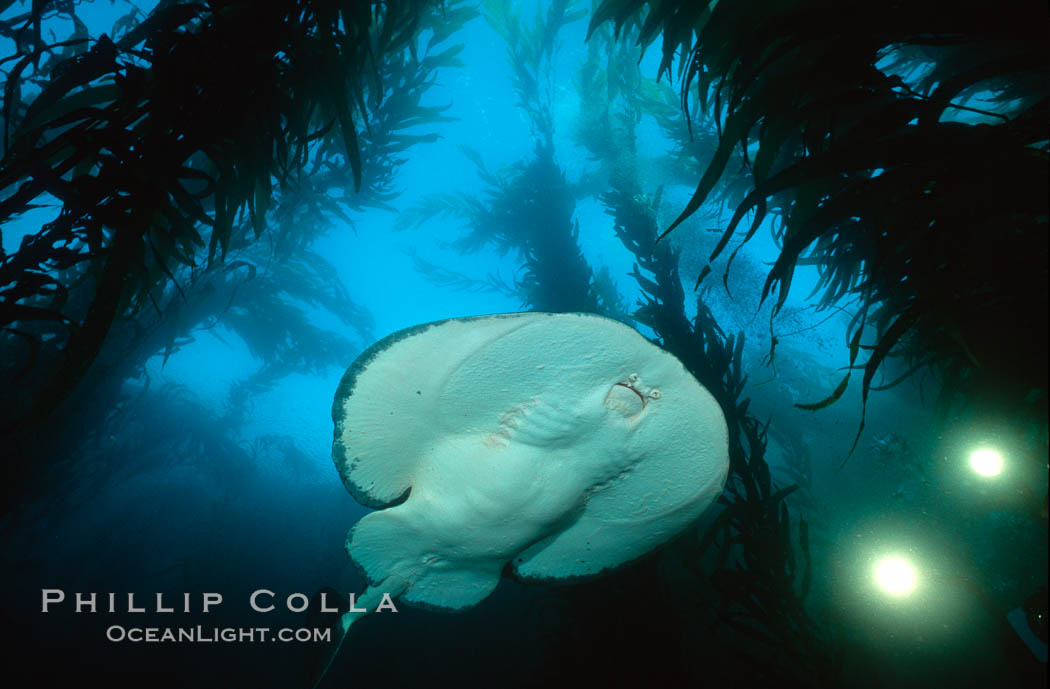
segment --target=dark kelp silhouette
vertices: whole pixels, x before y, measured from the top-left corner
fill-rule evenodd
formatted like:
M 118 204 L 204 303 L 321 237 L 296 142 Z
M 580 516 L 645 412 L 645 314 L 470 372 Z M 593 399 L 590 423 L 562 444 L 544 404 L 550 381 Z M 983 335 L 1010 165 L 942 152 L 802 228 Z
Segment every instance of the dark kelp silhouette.
M 704 637 L 719 640 L 717 655 L 729 655 L 739 660 L 725 679 L 739 681 L 744 670 L 751 681 L 789 681 L 798 685 L 827 686 L 837 678 L 837 657 L 802 604 L 812 580 L 807 521 L 799 516 L 797 538 L 803 562 L 797 560 L 789 512 L 784 500 L 799 486 L 776 487 L 765 459 L 766 428 L 748 413 L 749 400 L 743 396 L 747 377 L 742 371 L 743 334 L 725 336 L 706 304 L 704 293 L 697 300 L 697 314 L 691 321 L 686 315 L 685 295 L 678 269 L 678 251 L 665 242 L 658 242 L 656 211 L 660 201 L 659 191 L 651 198 L 643 194 L 628 160 L 619 152 L 618 174 L 611 190 L 601 197 L 619 238 L 638 260 L 633 273 L 643 297 L 633 317 L 653 330 L 659 344 L 676 355 L 719 401 L 730 427 L 730 476 L 720 503 L 725 507 L 697 541 L 683 540 L 675 554 L 699 580 L 695 585 L 712 587 L 716 593 L 705 602 L 718 610 Z M 616 151 L 633 152 L 633 128 L 625 131 Z
M 1047 117 L 1050 91 L 1045 54 L 1048 31 L 1046 8 L 1038 3 L 1010 2 L 989 12 L 986 4 L 964 1 L 947 13 L 936 3 L 842 5 L 819 0 L 788 4 L 763 1 L 708 4 L 679 1 L 603 0 L 591 18 L 591 29 L 611 21 L 619 32 L 637 26 L 637 42 L 647 47 L 662 34 L 662 73 L 681 75 L 681 104 L 687 108 L 694 85 L 701 109 L 715 116 L 719 137 L 690 203 L 664 233 L 670 232 L 709 198 L 736 148 L 748 159 L 753 189 L 739 204 L 711 258 L 725 250 L 738 225 L 753 213 L 745 243 L 769 213 L 783 247 L 763 286 L 766 295 L 777 289 L 776 311 L 783 305 L 797 264 L 817 265 L 825 305 L 860 296 L 863 305 L 851 329 L 852 350 L 868 349 L 867 359 L 853 364 L 863 369 L 862 396 L 865 404 L 879 365 L 896 347 L 910 355 L 913 369 L 930 366 L 942 376 L 944 403 L 979 398 L 1005 406 L 1040 424 L 1046 420 L 1046 320 L 1037 316 L 1047 309 Z M 864 323 L 878 330 L 873 346 L 859 344 Z M 818 408 L 837 399 L 835 394 L 807 408 Z
M 58 452 L 45 441 L 53 410 L 63 403 L 101 411 L 151 354 L 169 355 L 192 337 L 192 329 L 223 322 L 247 338 L 256 353 L 279 354 L 241 314 L 243 309 L 272 308 L 271 328 L 262 335 L 285 343 L 278 356 L 293 367 L 315 367 L 350 350 L 310 329 L 298 308 L 307 303 L 332 309 L 344 323 L 366 335 L 367 320 L 333 281 L 333 272 L 308 247 L 334 220 L 350 221 L 349 212 L 387 203 L 396 192 L 392 178 L 407 147 L 434 139 L 432 134 L 412 134 L 413 127 L 443 120 L 443 107 L 420 103 L 436 69 L 455 65 L 458 49 L 442 43 L 476 12 L 457 3 L 406 1 L 380 5 L 310 2 L 267 4 L 232 2 L 216 6 L 163 2 L 144 19 L 131 14 L 116 23 L 112 38 L 89 39 L 71 4 L 41 3 L 5 23 L 4 32 L 16 38 L 18 64 L 6 75 L 4 109 L 7 140 L 0 166 L 0 223 L 56 198 L 62 208 L 57 218 L 23 240 L 19 251 L 0 257 L 0 309 L 5 367 L 19 382 L 2 399 L 5 432 L 19 472 L 39 472 Z M 41 20 L 52 11 L 74 19 L 75 39 L 48 44 L 40 36 Z M 297 272 L 298 294 L 290 294 L 279 280 Z M 425 47 L 417 44 L 420 31 L 436 27 Z

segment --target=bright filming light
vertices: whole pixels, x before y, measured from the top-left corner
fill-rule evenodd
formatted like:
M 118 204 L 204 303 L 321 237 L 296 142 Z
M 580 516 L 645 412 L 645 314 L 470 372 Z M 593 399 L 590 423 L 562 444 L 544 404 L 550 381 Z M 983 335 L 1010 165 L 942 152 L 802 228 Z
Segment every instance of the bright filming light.
M 875 568 L 875 579 L 878 585 L 887 593 L 894 596 L 905 596 L 912 592 L 917 584 L 917 573 L 914 567 L 906 560 L 896 557 L 880 559 Z
M 1003 460 L 1001 454 L 993 449 L 986 448 L 982 448 L 973 452 L 970 457 L 970 464 L 974 471 L 982 476 L 989 477 L 997 476 L 1001 473 L 1003 465 Z

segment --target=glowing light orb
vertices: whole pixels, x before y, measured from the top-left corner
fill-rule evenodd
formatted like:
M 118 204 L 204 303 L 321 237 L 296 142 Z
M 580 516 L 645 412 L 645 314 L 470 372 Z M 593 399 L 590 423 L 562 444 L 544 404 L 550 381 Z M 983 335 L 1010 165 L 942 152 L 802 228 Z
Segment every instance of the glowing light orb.
M 917 571 L 908 561 L 898 557 L 889 557 L 878 562 L 875 568 L 875 580 L 881 589 L 892 596 L 905 596 L 909 594 L 917 587 Z
M 973 452 L 970 457 L 970 464 L 973 470 L 981 476 L 990 477 L 996 476 L 1001 473 L 1003 466 L 1003 459 L 1000 453 L 992 449 L 986 448 L 982 448 Z

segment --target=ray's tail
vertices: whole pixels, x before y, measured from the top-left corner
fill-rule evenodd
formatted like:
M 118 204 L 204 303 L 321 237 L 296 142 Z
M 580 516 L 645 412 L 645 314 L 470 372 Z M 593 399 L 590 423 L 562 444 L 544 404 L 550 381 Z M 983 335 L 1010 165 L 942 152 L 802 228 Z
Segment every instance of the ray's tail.
M 407 587 L 407 583 L 397 576 L 391 576 L 376 585 L 367 587 L 361 595 L 355 597 L 350 607 L 336 622 L 333 626 L 334 643 L 331 652 L 326 655 L 320 671 L 312 685 L 312 689 L 319 689 L 331 666 L 335 659 L 339 654 L 351 625 L 358 620 L 377 609 L 382 604 L 402 594 Z

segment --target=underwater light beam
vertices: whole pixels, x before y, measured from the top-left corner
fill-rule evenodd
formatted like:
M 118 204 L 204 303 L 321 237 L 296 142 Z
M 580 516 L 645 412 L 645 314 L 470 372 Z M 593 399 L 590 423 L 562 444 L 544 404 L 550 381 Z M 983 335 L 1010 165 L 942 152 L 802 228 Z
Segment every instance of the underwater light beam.
M 998 451 L 988 448 L 979 448 L 970 455 L 970 464 L 972 469 L 978 474 L 985 477 L 994 477 L 1001 473 L 1003 466 L 1003 460 L 1002 456 Z
M 892 596 L 901 597 L 910 594 L 917 587 L 917 572 L 914 566 L 905 559 L 897 557 L 889 557 L 881 560 L 876 564 L 874 575 L 877 584 L 882 590 Z

